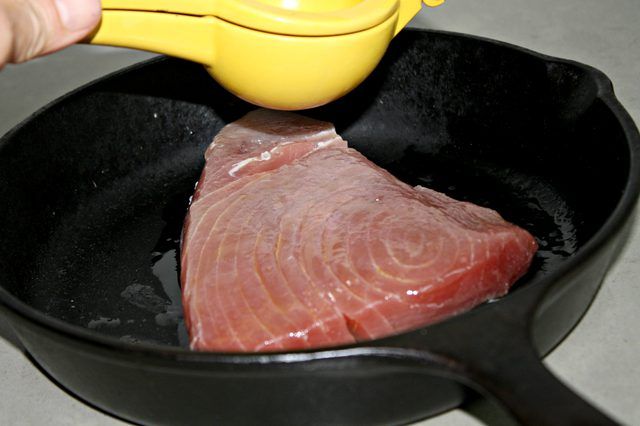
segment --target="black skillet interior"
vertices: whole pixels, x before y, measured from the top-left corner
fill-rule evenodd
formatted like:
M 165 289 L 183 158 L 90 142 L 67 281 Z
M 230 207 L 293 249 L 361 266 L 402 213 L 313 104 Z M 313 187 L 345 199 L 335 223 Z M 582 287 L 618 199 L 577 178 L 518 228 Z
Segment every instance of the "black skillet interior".
M 173 346 L 186 346 L 176 268 L 181 227 L 191 193 L 203 165 L 203 151 L 221 127 L 253 108 L 218 87 L 200 66 L 172 59 L 161 59 L 83 88 L 40 113 L 7 136 L 0 145 L 0 191 L 3 243 L 0 247 L 0 284 L 12 294 L 36 310 L 75 325 L 131 343 L 144 342 Z M 428 186 L 457 198 L 493 208 L 534 235 L 541 246 L 528 275 L 519 281 L 514 292 L 536 284 L 581 250 L 612 214 L 627 184 L 630 162 L 626 138 L 598 91 L 602 77 L 594 70 L 497 44 L 440 33 L 405 31 L 396 39 L 379 67 L 363 85 L 339 102 L 306 113 L 333 122 L 350 144 L 406 182 Z

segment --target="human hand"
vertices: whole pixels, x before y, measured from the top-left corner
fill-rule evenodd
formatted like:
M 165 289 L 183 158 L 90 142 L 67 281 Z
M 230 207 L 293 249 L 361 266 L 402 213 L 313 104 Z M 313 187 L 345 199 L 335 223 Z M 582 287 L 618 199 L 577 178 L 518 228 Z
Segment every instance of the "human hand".
M 80 40 L 91 32 L 100 20 L 101 9 L 100 0 L 0 0 L 0 69 L 7 63 L 18 63 L 62 49 Z

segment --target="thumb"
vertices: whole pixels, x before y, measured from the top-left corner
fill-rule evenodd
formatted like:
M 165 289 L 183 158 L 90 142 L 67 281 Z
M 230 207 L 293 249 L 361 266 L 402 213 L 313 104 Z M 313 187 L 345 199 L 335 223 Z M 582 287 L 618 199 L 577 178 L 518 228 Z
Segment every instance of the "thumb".
M 100 0 L 0 0 L 0 67 L 8 62 L 19 63 L 58 50 L 76 42 L 86 36 L 99 22 L 101 10 Z

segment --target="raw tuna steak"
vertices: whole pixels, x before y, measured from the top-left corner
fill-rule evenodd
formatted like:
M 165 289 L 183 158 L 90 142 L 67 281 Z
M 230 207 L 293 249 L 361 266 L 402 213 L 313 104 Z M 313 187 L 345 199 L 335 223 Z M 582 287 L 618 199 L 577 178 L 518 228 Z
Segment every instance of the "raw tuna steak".
M 438 321 L 505 294 L 511 285 L 527 270 L 537 246 L 531 234 L 503 220 L 495 211 L 458 201 L 426 188 L 407 186 L 345 144 L 330 124 L 287 113 L 258 110 L 223 128 L 205 153 L 206 163 L 184 226 L 182 260 L 183 300 L 192 349 L 228 351 L 262 351 L 322 347 L 381 337 Z

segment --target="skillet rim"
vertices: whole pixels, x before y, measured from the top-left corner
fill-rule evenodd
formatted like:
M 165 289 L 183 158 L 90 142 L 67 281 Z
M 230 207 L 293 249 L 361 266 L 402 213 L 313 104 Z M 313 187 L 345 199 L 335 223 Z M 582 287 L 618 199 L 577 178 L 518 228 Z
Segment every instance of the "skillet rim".
M 514 44 L 485 37 L 449 31 L 409 28 L 403 32 L 418 33 L 427 33 L 477 42 L 519 52 L 542 61 L 547 65 L 556 64 L 573 66 L 587 73 L 597 87 L 596 99 L 600 99 L 613 114 L 622 129 L 629 152 L 629 174 L 622 194 L 613 211 L 599 229 L 583 246 L 580 251 L 545 276 L 533 282 L 518 291 L 533 287 L 545 287 L 545 292 L 561 284 L 561 278 L 590 259 L 595 252 L 615 237 L 633 213 L 640 193 L 640 134 L 633 119 L 617 98 L 610 78 L 597 68 L 575 61 L 544 54 Z M 390 348 L 376 347 L 371 344 L 389 337 L 359 343 L 331 347 L 283 352 L 279 351 L 258 353 L 244 352 L 216 352 L 194 351 L 182 347 L 144 343 L 135 343 L 124 342 L 115 337 L 98 333 L 47 315 L 15 297 L 0 282 L 0 306 L 11 310 L 13 314 L 49 331 L 102 349 L 187 362 L 204 362 L 242 364 L 288 363 L 363 355 L 388 354 Z M 16 125 L 0 138 L 0 156 L 4 146 L 10 142 L 15 133 L 51 108 L 77 96 L 90 87 L 153 64 L 172 59 L 165 56 L 159 56 L 123 68 L 91 81 L 57 98 L 40 108 Z M 436 323 L 441 324 L 464 318 L 468 311 Z M 392 337 L 399 337 L 430 326 L 406 331 Z M 483 305 L 469 311 L 477 312 L 489 306 Z M 490 305 L 508 303 L 508 297 Z M 536 302 L 535 307 L 541 306 L 544 296 Z

